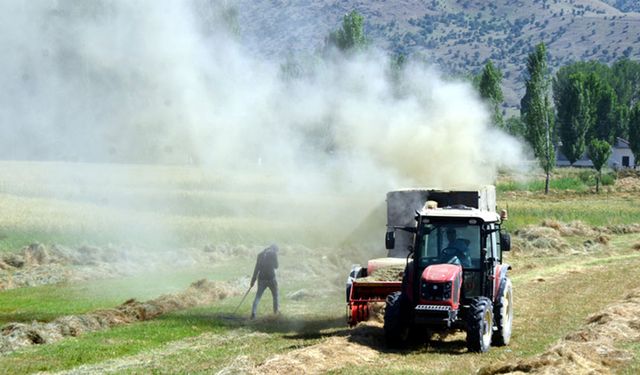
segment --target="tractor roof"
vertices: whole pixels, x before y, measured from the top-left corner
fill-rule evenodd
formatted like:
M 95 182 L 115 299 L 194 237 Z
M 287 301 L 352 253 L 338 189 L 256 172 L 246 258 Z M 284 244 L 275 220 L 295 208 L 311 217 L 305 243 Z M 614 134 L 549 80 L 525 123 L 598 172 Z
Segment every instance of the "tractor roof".
M 500 222 L 500 216 L 496 212 L 476 209 L 477 208 L 470 208 L 463 206 L 453 206 L 455 207 L 433 208 L 423 208 L 419 213 L 420 215 L 428 217 L 449 218 L 455 219 L 472 218 L 479 219 L 485 222 Z

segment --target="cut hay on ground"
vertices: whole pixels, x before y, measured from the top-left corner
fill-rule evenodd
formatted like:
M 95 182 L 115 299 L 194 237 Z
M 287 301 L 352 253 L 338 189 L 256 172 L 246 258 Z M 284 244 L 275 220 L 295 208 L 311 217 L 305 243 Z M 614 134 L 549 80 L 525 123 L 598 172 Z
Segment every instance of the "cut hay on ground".
M 572 250 L 567 241 L 563 239 L 558 231 L 554 228 L 542 226 L 528 226 L 520 230 L 516 231 L 512 241 L 512 245 L 514 254 L 525 255 L 534 255 L 545 254 L 549 255 L 556 254 L 568 253 Z
M 544 219 L 541 226 L 555 229 L 562 236 L 576 236 L 589 237 L 596 236 L 599 232 L 598 228 L 591 227 L 580 221 L 573 221 L 569 223 L 563 223 L 556 220 L 550 219 Z
M 629 176 L 629 177 L 618 178 L 616 181 L 614 186 L 616 191 L 621 192 L 640 192 L 640 178 L 636 177 Z
M 61 317 L 49 323 L 35 322 L 29 324 L 21 323 L 10 323 L 3 326 L 0 330 L 0 353 L 7 353 L 22 347 L 39 344 L 46 344 L 58 341 L 68 336 L 78 336 L 84 333 L 107 329 L 114 326 L 152 319 L 166 313 L 202 305 L 207 305 L 231 295 L 238 295 L 238 289 L 225 283 L 209 281 L 203 279 L 193 283 L 185 291 L 175 294 L 164 295 L 150 301 L 140 302 L 132 299 L 115 308 L 100 310 L 86 314 Z
M 635 224 L 614 225 L 602 227 L 591 227 L 580 221 L 575 221 L 568 223 L 564 223 L 551 219 L 547 219 L 542 222 L 540 226 L 527 226 L 514 232 L 512 239 L 512 246 L 514 255 L 550 255 L 577 254 L 591 252 L 601 247 L 606 247 L 609 243 L 612 235 L 640 233 L 640 224 Z M 581 245 L 571 245 L 566 237 L 577 237 L 586 238 Z
M 373 361 L 379 353 L 374 349 L 351 342 L 344 337 L 330 337 L 315 345 L 304 348 L 293 350 L 284 354 L 274 356 L 268 359 L 262 364 L 251 370 L 250 373 L 255 374 L 317 374 L 324 373 L 341 368 L 347 365 L 361 365 L 365 363 Z
M 14 253 L 0 255 L 0 290 L 59 283 L 67 281 L 71 282 L 127 276 L 154 271 L 173 270 L 177 267 L 187 268 L 211 264 L 235 257 L 252 257 L 261 249 L 257 247 L 235 246 L 221 244 L 217 245 L 207 245 L 202 249 L 192 248 L 152 251 L 143 248 L 110 246 L 102 247 L 84 245 L 76 248 L 54 245 L 47 247 L 38 243 L 34 243 Z
M 551 374 L 611 374 L 615 369 L 633 359 L 632 354 L 624 350 L 617 349 L 615 345 L 640 340 L 640 288 L 627 295 L 623 301 L 613 305 L 596 314 L 591 315 L 587 320 L 587 325 L 582 329 L 568 335 L 544 353 L 536 357 L 513 362 L 493 365 L 482 369 L 479 373 L 484 375 L 526 373 Z

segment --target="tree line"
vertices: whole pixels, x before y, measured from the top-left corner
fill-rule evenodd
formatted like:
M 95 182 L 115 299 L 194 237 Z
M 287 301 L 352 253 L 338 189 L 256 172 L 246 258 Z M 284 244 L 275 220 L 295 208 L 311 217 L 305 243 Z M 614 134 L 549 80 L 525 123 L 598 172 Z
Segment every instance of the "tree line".
M 597 171 L 596 188 L 598 192 L 602 168 L 606 163 L 611 153 L 611 148 L 617 137 L 628 139 L 637 164 L 640 153 L 640 62 L 623 59 L 617 61 L 610 66 L 596 61 L 578 62 L 562 66 L 552 78 L 546 62 L 548 57 L 545 44 L 540 42 L 528 56 L 526 69 L 525 94 L 521 101 L 520 116 L 503 121 L 499 114 L 502 98 L 501 87 L 501 72 L 488 61 L 479 77 L 478 89 L 481 96 L 487 101 L 494 113 L 494 123 L 515 135 L 524 138 L 531 146 L 547 176 L 545 190 L 549 189 L 549 176 L 555 165 L 555 150 L 559 149 L 572 165 L 586 153 Z
M 487 60 L 481 73 L 472 79 L 480 95 L 490 109 L 492 124 L 528 142 L 546 175 L 545 192 L 548 193 L 550 175 L 556 164 L 556 149 L 560 150 L 572 165 L 586 153 L 598 173 L 595 190 L 599 190 L 602 169 L 611 154 L 617 136 L 628 140 L 637 165 L 640 155 L 640 62 L 623 58 L 610 65 L 595 61 L 577 62 L 563 66 L 552 76 L 547 61 L 549 57 L 545 44 L 540 42 L 528 55 L 526 65 L 525 93 L 520 102 L 520 115 L 504 119 L 502 109 L 504 98 L 501 86 L 503 74 L 491 61 Z M 364 19 L 359 13 L 353 11 L 344 16 L 341 27 L 330 33 L 326 40 L 324 51 L 337 51 L 344 54 L 349 54 L 364 50 L 369 44 L 363 29 Z M 391 78 L 397 81 L 406 59 L 404 55 L 399 55 L 391 59 Z

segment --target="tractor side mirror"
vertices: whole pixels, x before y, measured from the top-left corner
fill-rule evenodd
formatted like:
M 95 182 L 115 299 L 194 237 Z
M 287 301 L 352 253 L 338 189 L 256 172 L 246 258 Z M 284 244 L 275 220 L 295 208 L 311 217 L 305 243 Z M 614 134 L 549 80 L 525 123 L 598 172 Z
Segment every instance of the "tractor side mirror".
M 395 231 L 391 231 L 386 233 L 385 240 L 386 249 L 389 250 L 394 249 L 395 247 Z
M 500 233 L 500 247 L 502 251 L 510 251 L 511 247 L 511 239 L 509 234 L 507 233 Z

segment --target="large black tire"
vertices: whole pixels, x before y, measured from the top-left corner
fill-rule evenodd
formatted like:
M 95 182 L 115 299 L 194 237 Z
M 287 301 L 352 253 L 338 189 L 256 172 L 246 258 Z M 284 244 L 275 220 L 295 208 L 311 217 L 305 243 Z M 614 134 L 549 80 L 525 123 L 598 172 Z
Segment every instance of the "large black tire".
M 503 286 L 502 286 L 494 307 L 495 322 L 496 330 L 493 335 L 492 340 L 492 344 L 496 346 L 504 346 L 509 344 L 512 330 L 513 310 L 513 303 L 512 284 L 509 278 L 506 278 Z
M 384 319 L 384 330 L 386 342 L 389 347 L 396 348 L 406 347 L 409 338 L 411 325 L 407 304 L 400 291 L 390 294 L 387 298 Z
M 491 300 L 485 297 L 477 297 L 472 300 L 467 317 L 467 347 L 469 351 L 476 352 L 486 352 L 490 348 L 493 328 L 493 308 Z

